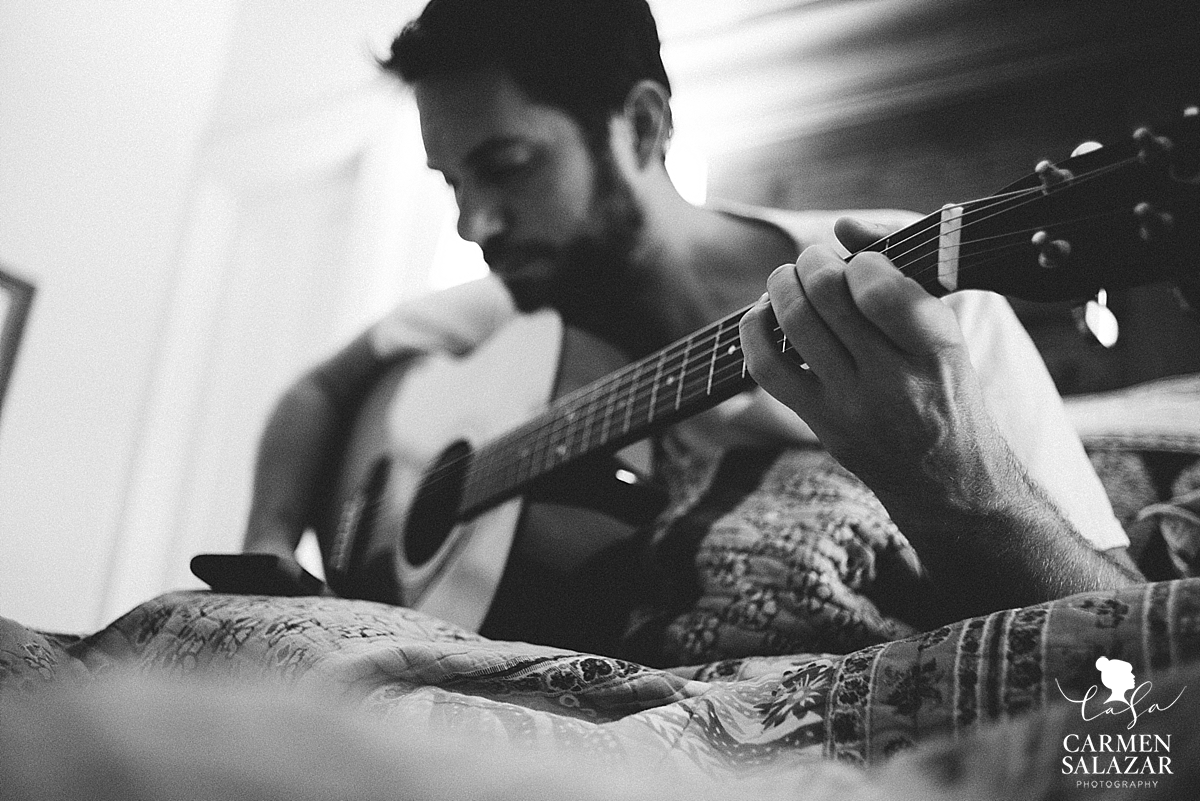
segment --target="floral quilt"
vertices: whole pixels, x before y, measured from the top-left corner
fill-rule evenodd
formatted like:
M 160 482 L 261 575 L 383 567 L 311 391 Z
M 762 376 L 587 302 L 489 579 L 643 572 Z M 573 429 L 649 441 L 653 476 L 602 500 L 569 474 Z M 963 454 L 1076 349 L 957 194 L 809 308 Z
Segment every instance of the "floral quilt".
M 144 603 L 89 638 L 51 636 L 0 619 L 0 696 L 55 685 L 86 684 L 113 673 L 276 683 L 331 699 L 408 733 L 468 732 L 500 749 L 525 747 L 561 749 L 660 771 L 714 776 L 750 765 L 777 766 L 832 758 L 854 764 L 875 764 L 924 740 L 973 731 L 986 723 L 1080 696 L 1097 681 L 1095 663 L 1100 656 L 1127 661 L 1139 677 L 1152 677 L 1200 658 L 1200 579 L 1181 579 L 1117 591 L 1085 594 L 1026 608 L 999 612 L 842 655 L 816 654 L 742 658 L 665 671 L 611 658 L 519 643 L 490 641 L 409 609 L 369 602 L 324 598 L 283 598 L 179 591 Z

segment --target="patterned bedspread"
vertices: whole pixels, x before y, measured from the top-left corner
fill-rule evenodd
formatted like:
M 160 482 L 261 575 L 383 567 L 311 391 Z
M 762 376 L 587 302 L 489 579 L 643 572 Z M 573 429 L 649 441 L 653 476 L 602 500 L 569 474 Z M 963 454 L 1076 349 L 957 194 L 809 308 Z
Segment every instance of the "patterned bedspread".
M 1078 698 L 1099 681 L 1095 663 L 1099 656 L 1128 661 L 1139 679 L 1157 676 L 1200 657 L 1200 579 L 1185 579 L 1111 592 L 1086 594 L 1028 608 L 1001 612 L 843 655 L 812 654 L 737 659 L 663 671 L 620 660 L 519 643 L 489 641 L 411 610 L 362 601 L 222 595 L 203 592 L 172 593 L 143 604 L 86 639 L 55 637 L 0 619 L 0 695 L 57 684 L 85 684 L 112 673 L 279 683 L 361 711 L 386 725 L 414 733 L 467 732 L 498 748 L 566 749 L 604 763 L 614 761 L 682 775 L 718 775 L 750 765 L 777 767 L 832 758 L 855 764 L 876 763 L 923 740 L 972 731 L 989 722 L 1062 701 L 1063 692 Z

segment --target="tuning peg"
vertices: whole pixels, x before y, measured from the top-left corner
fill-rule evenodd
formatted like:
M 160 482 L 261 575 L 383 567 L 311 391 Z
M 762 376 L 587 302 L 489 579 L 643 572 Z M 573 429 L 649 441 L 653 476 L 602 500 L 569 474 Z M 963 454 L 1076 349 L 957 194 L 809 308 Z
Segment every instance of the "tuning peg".
M 1051 239 L 1047 231 L 1039 230 L 1032 236 L 1031 241 L 1034 247 L 1038 249 L 1038 264 L 1045 269 L 1053 269 L 1063 267 L 1071 253 L 1071 246 L 1069 241 L 1061 239 Z
M 1080 331 L 1106 348 L 1113 348 L 1119 337 L 1119 324 L 1115 315 L 1107 305 L 1107 291 L 1101 288 L 1094 299 L 1090 300 L 1082 307 L 1074 310 L 1076 324 Z
M 1035 166 L 1035 172 L 1041 180 L 1043 192 L 1047 194 L 1055 187 L 1071 180 L 1075 176 L 1068 170 L 1057 167 L 1048 160 L 1043 160 Z
M 1149 128 L 1141 127 L 1134 132 L 1133 138 L 1139 147 L 1138 158 L 1141 163 L 1148 165 L 1154 165 L 1159 164 L 1169 158 L 1171 152 L 1174 148 L 1172 141 L 1166 137 L 1154 135 Z
M 1194 145 L 1178 149 L 1174 152 L 1170 172 L 1172 179 L 1182 183 L 1194 185 L 1200 185 L 1200 153 Z M 1183 110 L 1183 118 L 1195 118 L 1200 116 L 1200 107 L 1190 106 Z
M 1200 316 L 1200 292 L 1176 285 L 1172 288 L 1173 294 L 1180 309 L 1187 313 Z
M 1071 157 L 1078 157 L 1100 149 L 1104 146 L 1098 142 L 1089 140 L 1081 143 L 1072 150 Z
M 1168 212 L 1160 211 L 1148 202 L 1139 202 L 1134 209 L 1134 214 L 1138 221 L 1139 227 L 1139 234 L 1142 240 L 1148 242 L 1153 242 L 1157 241 L 1170 232 L 1174 224 L 1174 216 Z

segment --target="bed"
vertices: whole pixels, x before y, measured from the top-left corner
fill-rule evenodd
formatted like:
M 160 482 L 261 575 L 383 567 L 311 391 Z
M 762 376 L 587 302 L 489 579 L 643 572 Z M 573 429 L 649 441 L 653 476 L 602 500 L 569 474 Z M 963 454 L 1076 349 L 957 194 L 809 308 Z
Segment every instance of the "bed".
M 182 591 L 151 599 L 87 637 L 40 632 L 0 618 L 0 794 L 14 798 L 411 797 L 783 798 L 1058 797 L 1107 793 L 1130 798 L 1195 797 L 1200 682 L 1200 579 L 1192 576 L 1200 530 L 1200 437 L 1191 433 L 1200 378 L 1188 377 L 1072 402 L 1072 414 L 1152 581 L 1136 588 L 1079 595 L 1031 607 L 1002 611 L 924 632 L 901 632 L 843 653 L 790 651 L 771 656 L 730 655 L 670 668 L 529 644 L 489 640 L 416 611 L 367 601 L 314 597 L 289 598 Z M 1089 734 L 1132 745 L 1131 734 L 1160 737 L 1143 756 L 1168 757 L 1167 770 L 1104 773 L 1083 746 Z M 1109 690 L 1098 659 L 1128 662 L 1137 681 L 1126 715 L 1093 694 Z M 1103 420 L 1133 402 L 1143 412 L 1136 436 L 1121 438 Z M 1149 424 L 1156 402 L 1171 437 Z

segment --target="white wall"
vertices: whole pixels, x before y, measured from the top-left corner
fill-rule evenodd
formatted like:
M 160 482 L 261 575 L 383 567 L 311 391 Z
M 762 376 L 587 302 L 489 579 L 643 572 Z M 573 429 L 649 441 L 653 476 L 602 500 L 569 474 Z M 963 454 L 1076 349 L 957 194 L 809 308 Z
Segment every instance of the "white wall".
M 148 0 L 0 1 L 0 262 L 37 283 L 38 292 L 0 423 L 0 615 L 59 631 L 88 631 L 154 593 L 190 584 L 186 560 L 197 551 L 233 549 L 241 538 L 255 439 L 273 399 L 291 377 L 405 292 L 421 286 L 431 244 L 413 232 L 438 229 L 445 197 L 425 171 L 406 99 L 377 74 L 369 58 L 420 4 L 382 0 L 236 0 L 165 4 Z
M 125 484 L 145 406 L 147 384 L 174 268 L 174 257 L 195 160 L 225 59 L 233 3 L 211 2 L 191 7 L 141 2 L 63 0 L 33 3 L 4 0 L 0 12 L 0 262 L 37 283 L 38 291 L 0 426 L 0 614 L 36 624 L 71 629 L 92 626 L 113 543 L 121 522 Z

